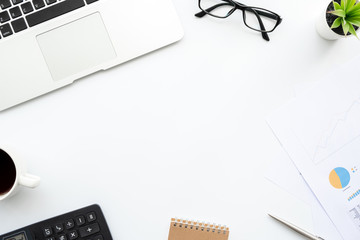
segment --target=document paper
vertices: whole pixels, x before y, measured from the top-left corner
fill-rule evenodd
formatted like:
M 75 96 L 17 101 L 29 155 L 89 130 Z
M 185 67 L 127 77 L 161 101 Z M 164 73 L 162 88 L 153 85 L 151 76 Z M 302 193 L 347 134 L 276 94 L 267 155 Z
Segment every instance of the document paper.
M 304 180 L 303 176 L 301 175 L 291 159 L 285 151 L 280 151 L 278 155 L 272 159 L 270 159 L 270 163 L 265 176 L 269 180 L 284 190 L 311 206 L 312 212 L 312 216 L 307 221 L 313 220 L 313 231 L 309 231 L 327 240 L 338 240 L 342 238 L 331 220 L 326 213 L 316 197 Z M 308 90 L 316 86 L 317 82 L 303 82 L 294 86 L 295 96 L 299 96 Z M 277 215 L 283 218 L 285 216 Z
M 302 94 L 268 118 L 269 124 L 282 145 L 293 161 L 344 239 L 349 240 L 360 239 L 360 170 L 360 132 L 360 79 L 351 75 L 351 69 L 356 69 L 360 59 L 357 59 L 319 82 L 314 88 Z

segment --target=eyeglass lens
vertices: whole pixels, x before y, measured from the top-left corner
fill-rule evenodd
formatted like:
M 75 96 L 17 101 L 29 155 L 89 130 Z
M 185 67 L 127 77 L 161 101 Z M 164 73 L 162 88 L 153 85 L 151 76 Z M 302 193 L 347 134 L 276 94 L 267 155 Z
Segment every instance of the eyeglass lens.
M 223 18 L 228 16 L 229 14 L 235 7 L 234 5 L 225 1 L 213 0 L 201 0 L 200 3 L 200 8 L 210 14 L 217 17 Z
M 277 21 L 277 20 L 260 14 L 263 13 L 267 13 L 271 15 L 273 15 L 273 14 L 263 9 L 258 9 L 254 8 L 250 9 L 246 9 L 244 12 L 245 16 L 244 15 L 245 23 L 250 28 L 261 31 L 262 30 L 258 19 L 259 16 L 264 26 L 266 31 L 271 31 L 276 27 Z M 255 11 L 258 13 L 258 18 L 257 16 L 255 13 Z

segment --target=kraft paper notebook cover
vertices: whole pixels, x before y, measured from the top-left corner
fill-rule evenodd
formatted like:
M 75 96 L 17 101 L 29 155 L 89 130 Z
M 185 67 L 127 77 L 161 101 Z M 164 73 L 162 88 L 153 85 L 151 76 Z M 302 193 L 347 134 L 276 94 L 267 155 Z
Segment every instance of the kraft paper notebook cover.
M 177 219 L 173 218 L 171 221 L 169 236 L 168 240 L 228 240 L 229 233 L 229 229 L 225 226 L 204 223 L 200 222 L 183 220 L 181 219 Z

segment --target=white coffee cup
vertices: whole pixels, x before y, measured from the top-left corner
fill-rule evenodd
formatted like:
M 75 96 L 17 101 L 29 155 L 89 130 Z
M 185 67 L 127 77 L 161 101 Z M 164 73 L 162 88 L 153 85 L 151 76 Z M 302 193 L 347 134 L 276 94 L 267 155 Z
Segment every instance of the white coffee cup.
M 18 190 L 20 185 L 25 187 L 34 188 L 38 186 L 40 182 L 40 178 L 36 176 L 27 173 L 26 168 L 23 162 L 18 158 L 14 152 L 9 152 L 9 148 L 4 149 L 0 148 L 0 201 L 10 197 L 14 195 Z

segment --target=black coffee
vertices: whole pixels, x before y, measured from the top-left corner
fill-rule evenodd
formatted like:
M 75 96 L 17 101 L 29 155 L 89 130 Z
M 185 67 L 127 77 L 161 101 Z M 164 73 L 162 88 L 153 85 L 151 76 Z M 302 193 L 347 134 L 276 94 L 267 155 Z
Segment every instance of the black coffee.
M 0 149 L 0 195 L 3 194 L 7 193 L 13 186 L 15 182 L 16 178 L 16 169 L 13 161 L 11 157 L 4 151 Z

